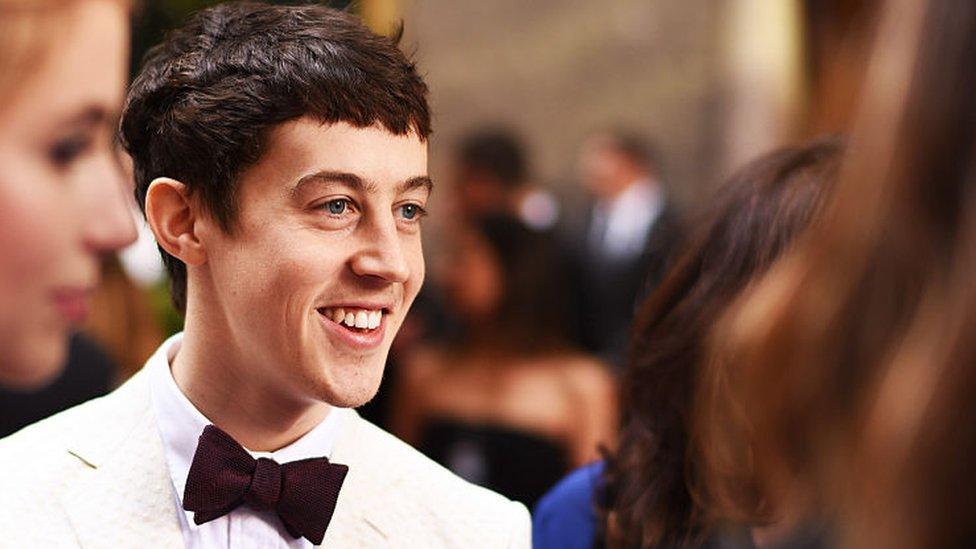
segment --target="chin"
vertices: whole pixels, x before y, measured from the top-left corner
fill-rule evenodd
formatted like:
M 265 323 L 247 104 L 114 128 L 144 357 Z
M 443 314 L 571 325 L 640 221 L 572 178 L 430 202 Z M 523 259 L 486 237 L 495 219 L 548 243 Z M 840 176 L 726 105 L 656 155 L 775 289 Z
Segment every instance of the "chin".
M 45 338 L 50 340 L 43 343 L 34 343 L 30 345 L 24 345 L 8 354 L 0 370 L 0 385 L 10 389 L 21 391 L 32 391 L 41 389 L 54 381 L 63 370 L 67 359 L 67 336 L 55 338 Z
M 327 403 L 336 408 L 357 408 L 365 404 L 371 400 L 376 395 L 375 391 L 369 394 L 352 394 L 336 395 L 326 401 Z
M 331 387 L 326 390 L 321 392 L 319 399 L 334 407 L 343 408 L 357 408 L 369 402 L 377 394 L 379 383 L 367 387 L 363 386 L 341 388 Z
M 378 391 L 382 378 L 383 367 L 376 369 L 370 369 L 365 372 L 361 369 L 342 373 L 331 380 L 324 380 L 319 384 L 318 399 L 332 406 L 342 408 L 356 408 L 365 404 L 374 398 Z

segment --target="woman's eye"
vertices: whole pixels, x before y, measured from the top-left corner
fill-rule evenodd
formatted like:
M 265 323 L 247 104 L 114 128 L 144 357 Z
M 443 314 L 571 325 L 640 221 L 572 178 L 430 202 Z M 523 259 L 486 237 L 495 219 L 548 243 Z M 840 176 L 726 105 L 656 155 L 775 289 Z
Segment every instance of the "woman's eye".
M 83 136 L 75 136 L 60 140 L 53 144 L 49 152 L 49 156 L 53 164 L 59 167 L 65 167 L 69 165 L 85 153 L 89 148 L 91 144 L 91 140 Z
M 344 199 L 334 199 L 336 200 L 331 200 L 325 204 L 325 207 L 330 214 L 335 215 L 339 215 L 344 214 L 348 207 L 348 201 Z

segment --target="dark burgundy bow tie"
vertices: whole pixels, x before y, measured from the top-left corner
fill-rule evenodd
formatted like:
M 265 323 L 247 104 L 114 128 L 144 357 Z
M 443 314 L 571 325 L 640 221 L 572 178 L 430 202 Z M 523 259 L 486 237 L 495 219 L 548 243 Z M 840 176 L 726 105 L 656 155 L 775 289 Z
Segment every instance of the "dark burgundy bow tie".
M 208 425 L 201 435 L 187 478 L 183 499 L 183 509 L 194 512 L 194 522 L 199 525 L 223 516 L 244 503 L 257 510 L 267 510 L 276 512 L 288 532 L 295 538 L 304 537 L 316 545 L 321 543 L 336 506 L 338 495 L 348 470 L 347 465 L 333 464 L 326 458 L 312 458 L 281 464 L 267 458 L 255 459 L 229 435 L 213 425 Z

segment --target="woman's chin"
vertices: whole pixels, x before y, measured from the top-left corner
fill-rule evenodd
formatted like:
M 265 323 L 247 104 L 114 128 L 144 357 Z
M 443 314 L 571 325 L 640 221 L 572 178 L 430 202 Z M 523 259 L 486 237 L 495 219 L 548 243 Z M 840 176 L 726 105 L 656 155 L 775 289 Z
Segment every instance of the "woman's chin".
M 5 350 L 2 367 L 0 367 L 0 383 L 4 388 L 20 391 L 27 392 L 41 389 L 55 380 L 62 371 L 67 360 L 67 336 L 61 335 L 57 337 L 46 337 L 44 343 L 22 339 L 18 349 Z

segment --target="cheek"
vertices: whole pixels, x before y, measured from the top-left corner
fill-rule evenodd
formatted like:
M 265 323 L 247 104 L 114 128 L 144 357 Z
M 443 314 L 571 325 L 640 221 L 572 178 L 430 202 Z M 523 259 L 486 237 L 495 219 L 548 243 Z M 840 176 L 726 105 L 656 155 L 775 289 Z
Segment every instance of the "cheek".
M 229 295 L 239 313 L 252 315 L 251 321 L 263 325 L 272 324 L 293 329 L 296 321 L 301 322 L 318 300 L 329 283 L 338 280 L 343 264 L 342 251 L 301 235 L 285 231 L 277 235 L 267 228 L 253 233 L 264 235 L 255 238 L 241 237 L 245 240 L 229 239 L 213 257 L 229 259 L 219 266 L 219 275 L 215 277 L 218 292 Z
M 70 262 L 71 222 L 74 212 L 63 205 L 72 203 L 71 197 L 57 194 L 57 181 L 49 181 L 43 170 L 33 169 L 25 163 L 9 162 L 0 156 L 0 254 L 4 255 L 0 267 L 0 294 L 8 294 L 13 289 L 23 290 L 25 286 L 44 282 L 59 272 L 59 264 Z
M 426 268 L 425 259 L 423 253 L 421 237 L 417 235 L 404 246 L 406 257 L 410 271 L 410 277 L 405 284 L 405 300 L 408 305 L 411 304 L 418 294 L 423 284 L 426 274 Z
M 58 284 L 66 282 L 90 281 L 90 269 L 78 262 L 74 225 L 71 197 L 59 191 L 68 191 L 41 168 L 29 164 L 27 154 L 16 158 L 0 153 L 0 288 L 0 351 L 5 359 L 1 374 L 8 382 L 43 383 L 56 373 L 63 362 L 66 349 L 66 326 L 60 319 L 51 301 L 50 291 Z

